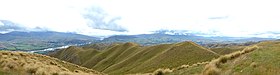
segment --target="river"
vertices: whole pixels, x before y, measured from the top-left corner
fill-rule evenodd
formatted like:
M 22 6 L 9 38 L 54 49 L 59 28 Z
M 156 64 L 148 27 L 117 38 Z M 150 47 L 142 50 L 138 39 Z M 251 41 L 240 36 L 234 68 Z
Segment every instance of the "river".
M 29 50 L 25 52 L 28 52 L 33 53 L 46 54 L 46 53 L 60 49 L 69 48 L 67 47 L 74 46 L 80 46 L 90 44 L 92 43 L 90 42 L 81 44 L 67 45 L 58 47 L 50 48 L 49 48 L 41 50 Z
M 52 48 L 49 48 L 41 50 L 31 50 L 26 52 L 35 53 L 41 53 L 39 54 L 48 52 L 53 51 L 59 49 L 69 48 L 68 47 L 73 45 L 68 45 L 64 46 Z

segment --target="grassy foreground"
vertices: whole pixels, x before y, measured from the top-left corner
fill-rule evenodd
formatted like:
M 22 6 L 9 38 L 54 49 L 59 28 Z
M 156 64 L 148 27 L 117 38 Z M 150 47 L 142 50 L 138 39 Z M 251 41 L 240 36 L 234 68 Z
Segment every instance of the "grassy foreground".
M 38 54 L 34 54 L 21 52 L 20 52 L 0 51 L 0 75 L 103 75 L 103 73 L 99 72 L 76 65 L 66 62 L 47 56 Z

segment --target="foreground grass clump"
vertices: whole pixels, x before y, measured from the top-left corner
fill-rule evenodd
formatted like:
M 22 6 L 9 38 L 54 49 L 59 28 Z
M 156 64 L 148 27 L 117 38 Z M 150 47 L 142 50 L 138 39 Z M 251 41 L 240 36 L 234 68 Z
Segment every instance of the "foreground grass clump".
M 213 60 L 208 64 L 207 64 L 202 72 L 202 75 L 221 75 L 222 73 L 221 74 L 221 69 L 220 69 L 222 64 L 224 64 L 228 61 L 232 60 L 242 55 L 243 54 L 245 54 L 253 51 L 258 49 L 260 47 L 256 46 L 251 46 L 253 47 L 248 47 L 242 50 L 243 51 L 238 51 L 222 56 L 217 59 Z
M 62 61 L 57 59 L 42 55 L 36 54 L 27 53 L 21 52 L 14 52 L 4 51 L 0 51 L 0 73 L 4 74 L 13 75 L 100 75 L 104 74 L 93 70 L 92 70 L 82 67 L 72 64 Z

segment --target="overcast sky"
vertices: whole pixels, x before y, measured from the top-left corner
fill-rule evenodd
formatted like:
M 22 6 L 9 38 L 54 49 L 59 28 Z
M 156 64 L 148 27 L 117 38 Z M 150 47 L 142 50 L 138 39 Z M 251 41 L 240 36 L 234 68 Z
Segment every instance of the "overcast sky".
M 0 20 L 9 20 L 18 23 L 27 28 L 34 28 L 38 27 L 50 30 L 64 32 L 74 32 L 82 34 L 99 36 L 102 35 L 127 34 L 139 34 L 148 33 L 152 31 L 163 29 L 176 30 L 188 30 L 208 34 L 222 36 L 250 36 L 273 37 L 274 34 L 265 34 L 268 32 L 280 32 L 280 1 L 276 0 L 0 0 Z M 252 35 L 254 34 L 262 34 L 260 35 Z

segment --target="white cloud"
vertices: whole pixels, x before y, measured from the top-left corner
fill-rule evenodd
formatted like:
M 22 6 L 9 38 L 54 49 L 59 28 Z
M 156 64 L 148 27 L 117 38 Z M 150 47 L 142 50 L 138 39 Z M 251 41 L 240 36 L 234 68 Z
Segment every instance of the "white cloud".
M 225 36 L 251 36 L 250 34 L 269 31 L 276 32 L 280 32 L 279 27 L 280 22 L 279 21 L 280 17 L 278 7 L 280 2 L 276 0 L 8 0 L 4 1 L 0 1 L 0 19 L 6 19 L 18 22 L 23 24 L 29 27 L 37 27 L 37 26 L 51 29 L 57 31 L 68 32 L 76 32 L 84 34 L 93 35 L 101 35 L 124 34 L 135 34 L 148 33 L 155 30 L 162 29 L 192 30 L 192 31 Z M 104 30 L 92 29 L 87 27 L 86 20 L 82 17 L 81 13 L 83 13 L 84 9 L 93 5 L 98 6 L 102 8 L 109 14 L 112 16 L 120 16 L 121 20 L 117 21 L 118 24 L 124 27 L 130 31 L 128 32 L 119 32 Z
M 0 26 L 4 26 L 5 25 L 1 22 L 0 21 Z

